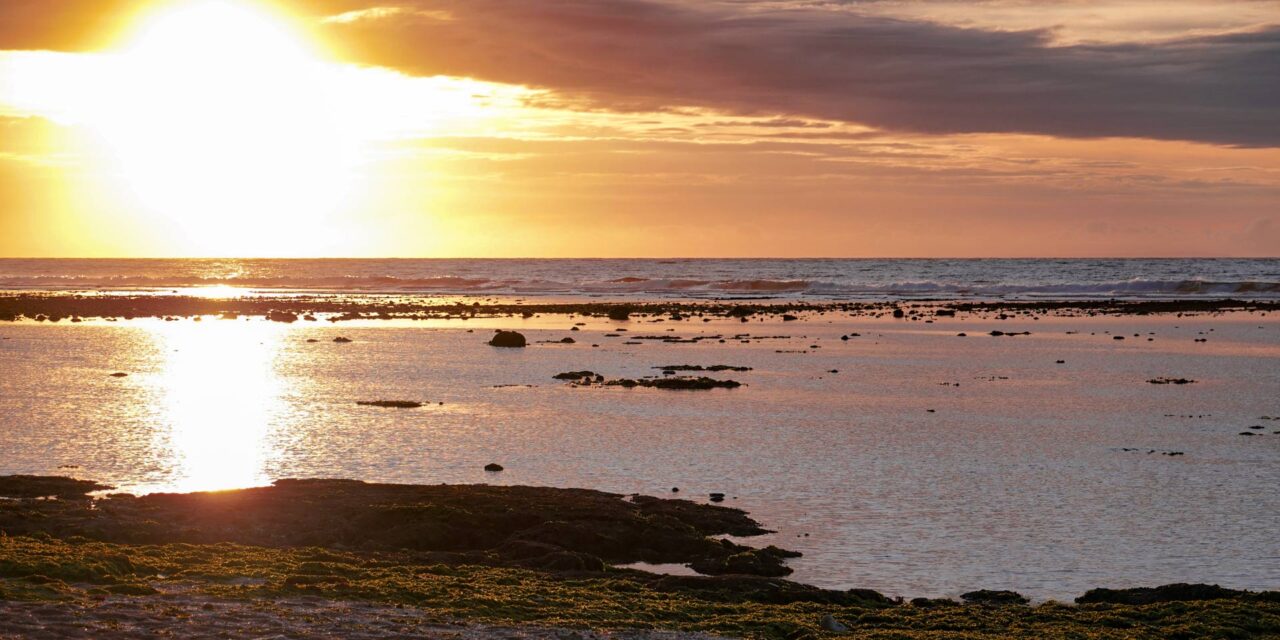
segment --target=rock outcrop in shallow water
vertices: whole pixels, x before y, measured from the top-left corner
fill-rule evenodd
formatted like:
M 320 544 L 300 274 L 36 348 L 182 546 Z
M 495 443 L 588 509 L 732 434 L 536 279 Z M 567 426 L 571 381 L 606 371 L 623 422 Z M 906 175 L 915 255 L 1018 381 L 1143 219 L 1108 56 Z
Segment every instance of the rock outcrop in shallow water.
M 420 402 L 415 401 L 393 400 L 375 400 L 373 401 L 357 401 L 356 404 L 362 406 L 370 406 L 384 408 L 418 408 L 424 405 Z
M 229 542 L 268 547 L 317 546 L 371 551 L 404 550 L 438 562 L 581 568 L 637 562 L 697 564 L 709 573 L 752 573 L 778 577 L 792 572 L 781 561 L 796 554 L 775 548 L 760 550 L 709 537 L 717 535 L 751 536 L 768 533 L 741 510 L 680 500 L 635 496 L 625 501 L 621 495 L 589 490 L 487 485 L 432 486 L 376 484 L 347 480 L 282 480 L 269 487 L 222 492 L 134 496 L 118 495 L 95 501 L 29 499 L 49 495 L 71 498 L 109 487 L 70 478 L 0 477 L 0 497 L 26 498 L 18 501 L 0 501 L 0 532 L 10 535 L 44 533 L 60 537 L 78 536 L 99 541 L 136 544 Z M 530 558 L 530 549 L 545 551 Z

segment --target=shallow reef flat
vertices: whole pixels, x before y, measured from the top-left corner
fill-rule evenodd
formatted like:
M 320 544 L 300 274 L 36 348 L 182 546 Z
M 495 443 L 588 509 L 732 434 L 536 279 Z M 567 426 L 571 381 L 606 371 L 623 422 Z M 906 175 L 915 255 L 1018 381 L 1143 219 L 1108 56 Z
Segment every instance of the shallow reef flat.
M 746 537 L 764 530 L 740 510 L 667 499 L 631 497 L 586 490 L 474 485 L 379 485 L 346 480 L 282 481 L 271 487 L 213 493 L 88 496 L 107 487 L 68 478 L 9 476 L 0 482 L 0 636 L 28 638 L 80 637 L 119 638 L 166 633 L 194 638 L 278 634 L 291 638 L 358 637 L 557 638 L 676 638 L 714 636 L 774 638 L 1260 638 L 1280 635 L 1280 593 L 1239 591 L 1204 585 L 1173 585 L 1152 589 L 1092 590 L 1070 605 L 1053 602 L 1030 605 L 1010 592 L 973 591 L 959 601 L 944 599 L 893 600 L 871 590 L 828 590 L 746 572 L 751 562 L 715 576 L 662 576 L 615 566 L 635 559 L 696 563 L 699 557 L 723 558 L 730 546 L 709 536 L 722 532 Z M 758 552 L 735 544 L 731 556 Z
M 0 321 L 34 320 L 43 321 L 219 316 L 224 318 L 259 317 L 286 323 L 323 320 L 333 322 L 367 319 L 431 319 L 526 316 L 541 314 L 595 316 L 617 321 L 668 316 L 675 320 L 714 317 L 741 318 L 767 316 L 795 321 L 797 313 L 841 313 L 870 317 L 893 315 L 897 317 L 955 317 L 957 313 L 972 315 L 1002 314 L 1033 315 L 1140 315 L 1174 313 L 1212 313 L 1230 311 L 1280 311 L 1280 302 L 1265 300 L 1211 299 L 1148 300 L 973 301 L 955 302 L 944 300 L 901 302 L 837 302 L 757 299 L 696 301 L 592 302 L 571 301 L 545 302 L 502 301 L 461 296 L 448 302 L 436 297 L 405 295 L 302 294 L 298 295 L 265 294 L 223 298 L 160 293 L 96 292 L 90 295 L 75 293 L 0 293 Z

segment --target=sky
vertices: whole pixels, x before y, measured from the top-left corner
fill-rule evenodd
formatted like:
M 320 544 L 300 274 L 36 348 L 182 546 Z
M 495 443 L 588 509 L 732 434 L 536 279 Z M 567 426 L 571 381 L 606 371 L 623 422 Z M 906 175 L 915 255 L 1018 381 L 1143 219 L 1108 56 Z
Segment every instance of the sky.
M 1020 0 L 0 0 L 0 256 L 315 256 L 480 257 L 771 256 L 874 257 L 1095 256 L 1280 256 L 1280 0 L 1070 0 L 1053 4 Z

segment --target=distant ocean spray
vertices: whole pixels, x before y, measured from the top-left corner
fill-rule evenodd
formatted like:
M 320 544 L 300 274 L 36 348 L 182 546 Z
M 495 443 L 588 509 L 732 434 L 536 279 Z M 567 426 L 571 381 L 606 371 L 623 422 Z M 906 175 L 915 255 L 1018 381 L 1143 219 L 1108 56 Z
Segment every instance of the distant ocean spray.
M 1091 298 L 1223 298 L 1280 299 L 1280 259 L 296 259 L 0 259 L 0 289 L 29 291 L 124 290 L 159 290 L 195 287 L 230 286 L 255 290 L 450 295 L 455 294 L 627 298 L 742 298 L 863 299 L 912 298 L 981 299 L 1006 298 L 1076 299 Z

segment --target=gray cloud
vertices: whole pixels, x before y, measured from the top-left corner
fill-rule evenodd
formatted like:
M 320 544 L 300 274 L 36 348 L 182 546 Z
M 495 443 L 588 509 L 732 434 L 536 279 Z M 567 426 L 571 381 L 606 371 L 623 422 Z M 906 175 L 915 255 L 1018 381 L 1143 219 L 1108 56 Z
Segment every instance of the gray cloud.
M 1051 46 L 1050 31 L 989 31 L 819 9 L 757 8 L 744 4 L 680 3 L 657 0 L 470 0 L 461 3 L 421 0 L 397 3 L 404 11 L 332 25 L 335 36 L 351 44 L 362 59 L 415 73 L 464 75 L 554 89 L 566 100 L 595 108 L 640 109 L 701 106 L 754 115 L 780 114 L 856 122 L 894 130 L 934 133 L 1020 132 L 1072 137 L 1128 136 L 1250 146 L 1280 146 L 1280 28 L 1154 43 Z M 439 11 L 447 11 L 453 19 L 440 20 Z

